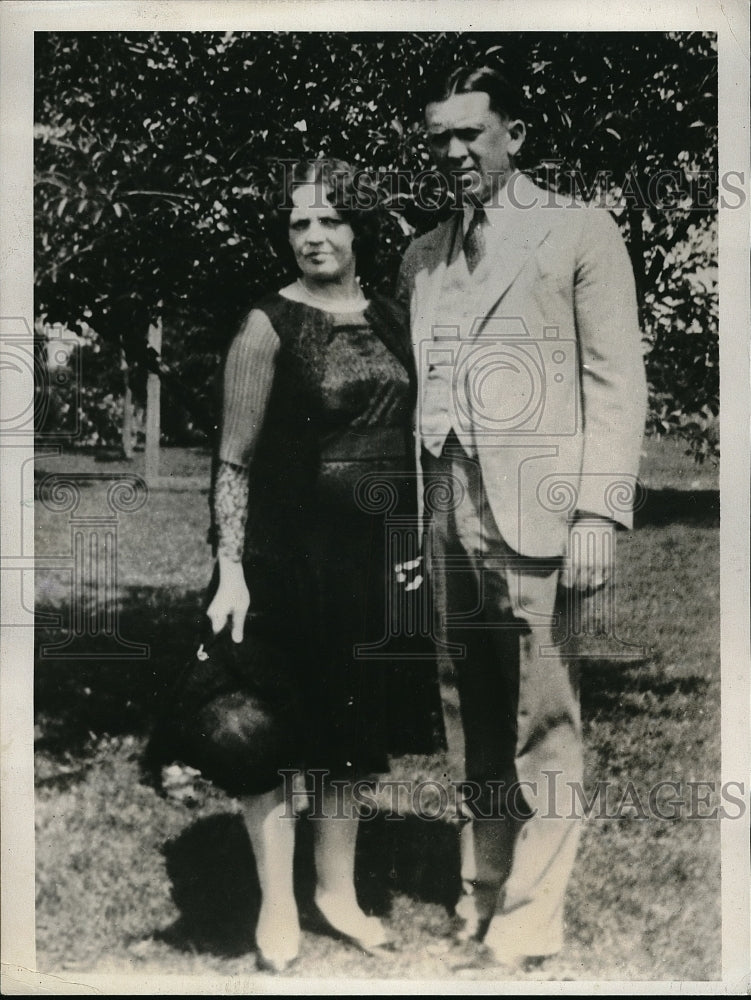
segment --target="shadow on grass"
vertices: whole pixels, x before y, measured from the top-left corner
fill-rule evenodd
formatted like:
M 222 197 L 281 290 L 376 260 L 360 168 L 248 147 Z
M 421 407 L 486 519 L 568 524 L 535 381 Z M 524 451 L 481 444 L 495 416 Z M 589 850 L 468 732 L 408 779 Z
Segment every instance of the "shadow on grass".
M 140 660 L 38 658 L 35 671 L 35 706 L 38 730 L 37 748 L 48 756 L 68 763 L 71 756 L 84 760 L 93 736 L 147 735 L 152 725 L 160 689 L 191 654 L 204 605 L 203 590 L 176 597 L 168 589 L 137 587 L 124 592 L 119 621 L 120 635 L 150 645 L 150 657 Z M 178 921 L 155 935 L 179 950 L 203 951 L 230 957 L 251 952 L 259 902 L 259 889 L 250 842 L 241 817 L 230 813 L 201 818 L 163 848 L 174 901 L 180 913 Z M 387 915 L 394 891 L 422 900 L 452 907 L 459 893 L 458 839 L 454 827 L 409 816 L 397 821 L 378 816 L 361 826 L 357 860 L 357 885 L 361 903 L 368 912 Z M 298 823 L 295 866 L 297 890 L 303 926 L 318 933 L 327 932 L 312 903 L 314 887 L 313 825 L 304 815 Z M 62 788 L 70 786 L 87 774 L 84 767 L 42 779 L 43 783 Z M 41 626 L 37 631 L 37 646 L 60 643 L 64 630 Z M 97 642 L 92 637 L 82 651 L 95 655 Z M 38 611 L 55 613 L 61 610 L 40 606 Z M 62 610 L 63 626 L 68 611 Z
M 371 821 L 362 824 L 358 843 L 362 862 L 359 872 L 358 889 L 363 906 L 379 913 L 390 891 L 400 892 L 426 903 L 439 904 L 451 910 L 458 899 L 461 887 L 458 830 L 453 824 L 422 819 L 414 815 L 408 815 L 400 819 L 388 819 L 382 813 Z
M 35 708 L 37 719 L 37 748 L 55 758 L 82 752 L 93 736 L 146 735 L 152 726 L 159 691 L 192 654 L 203 618 L 204 591 L 195 591 L 176 597 L 169 589 L 136 587 L 125 592 L 119 619 L 120 633 L 130 640 L 145 643 L 150 647 L 149 657 L 139 660 L 96 658 L 96 640 L 90 639 L 84 649 L 92 659 L 38 658 L 35 671 Z M 646 711 L 661 716 L 672 715 L 684 697 L 700 698 L 706 694 L 710 681 L 702 675 L 666 677 L 657 665 L 586 657 L 580 663 L 582 708 L 584 715 L 637 715 Z M 37 647 L 61 642 L 62 630 L 43 626 L 37 629 Z M 419 857 L 413 861 L 419 868 Z
M 38 658 L 35 673 L 35 707 L 38 725 L 37 748 L 54 757 L 81 752 L 93 736 L 144 735 L 150 731 L 160 690 L 192 653 L 202 618 L 205 594 L 200 590 L 175 598 L 168 589 L 138 587 L 126 592 L 119 620 L 121 635 L 149 645 L 149 657 L 141 660 Z M 583 714 L 639 714 L 645 711 L 645 700 L 649 702 L 649 711 L 665 717 L 675 711 L 676 695 L 700 697 L 707 692 L 708 678 L 697 676 L 669 678 L 644 664 L 586 658 L 581 661 L 581 693 Z M 37 629 L 37 646 L 60 642 L 61 630 L 46 627 Z M 85 651 L 96 653 L 96 642 L 92 638 Z
M 580 664 L 581 705 L 583 717 L 602 716 L 620 718 L 627 716 L 673 717 L 682 715 L 683 708 L 681 697 L 688 697 L 697 701 L 706 694 L 710 686 L 710 679 L 704 676 L 694 675 L 667 678 L 640 660 L 626 665 L 622 662 L 603 659 L 583 659 Z
M 241 816 L 225 814 L 200 819 L 175 839 L 167 842 L 163 848 L 168 876 L 172 884 L 172 898 L 181 915 L 171 926 L 154 935 L 178 950 L 208 952 L 228 957 L 242 955 L 253 949 L 254 933 L 260 899 L 260 892 L 250 842 Z
M 83 751 L 92 735 L 142 735 L 150 731 L 160 685 L 181 667 L 192 650 L 205 595 L 198 590 L 177 597 L 167 588 L 137 588 L 124 591 L 120 622 L 121 635 L 150 645 L 150 658 L 139 661 L 43 659 L 37 663 L 35 698 L 41 737 L 37 744 L 49 755 L 62 758 Z M 177 949 L 202 950 L 229 956 L 251 952 L 260 894 L 250 845 L 241 816 L 226 814 L 201 819 L 163 847 L 179 920 L 158 935 Z M 457 830 L 452 825 L 408 816 L 396 822 L 381 815 L 361 826 L 357 862 L 357 885 L 361 903 L 368 912 L 387 915 L 395 893 L 450 909 L 457 899 L 460 885 Z M 702 700 L 709 682 L 702 676 L 667 677 L 654 665 L 590 659 L 581 662 L 582 700 L 584 716 L 600 715 L 616 719 L 638 714 L 663 715 L 681 710 L 681 705 Z M 303 818 L 297 826 L 296 877 L 303 926 L 319 933 L 323 930 L 312 905 L 314 871 L 311 822 Z M 60 630 L 39 628 L 39 643 L 59 642 Z M 69 784 L 79 775 L 69 772 L 64 779 Z
M 154 935 L 178 950 L 206 952 L 231 958 L 253 950 L 254 934 L 260 901 L 260 892 L 249 838 L 240 815 L 224 814 L 201 819 L 164 846 L 167 872 L 172 884 L 172 898 L 181 914 L 173 924 Z M 360 826 L 356 864 L 356 881 L 359 900 L 366 912 L 387 917 L 393 892 L 400 892 L 423 902 L 439 904 L 451 909 L 457 900 L 460 887 L 457 829 L 445 823 L 427 822 L 410 815 L 397 821 L 380 815 Z M 317 934 L 337 936 L 324 922 L 313 904 L 315 881 L 313 822 L 304 815 L 297 822 L 295 860 L 295 886 L 302 927 Z
M 119 617 L 119 634 L 129 641 L 146 644 L 149 648 L 148 657 L 141 659 L 111 659 L 107 655 L 108 646 L 98 637 L 83 638 L 75 648 L 87 658 L 64 656 L 52 649 L 44 656 L 44 647 L 58 645 L 64 637 L 69 611 L 37 607 L 37 612 L 62 614 L 62 628 L 43 626 L 36 628 L 37 653 L 34 683 L 35 710 L 40 734 L 36 746 L 53 756 L 80 752 L 93 735 L 141 735 L 148 732 L 153 722 L 157 696 L 163 685 L 186 661 L 193 649 L 204 605 L 204 591 L 196 591 L 176 598 L 168 589 L 139 587 L 125 590 Z
M 94 735 L 144 735 L 152 725 L 158 692 L 193 651 L 203 614 L 205 597 L 203 589 L 177 595 L 168 588 L 142 587 L 123 588 L 118 625 L 120 635 L 127 641 L 148 644 L 150 654 L 144 659 L 110 659 L 96 638 L 82 639 L 85 658 L 62 656 L 52 650 L 52 658 L 38 657 L 35 673 L 35 704 L 39 729 L 37 746 L 54 757 L 81 751 Z M 623 695 L 647 689 L 666 703 L 655 708 L 661 714 L 670 713 L 670 694 L 701 694 L 707 689 L 704 677 L 662 680 L 651 670 L 600 660 L 583 662 L 582 697 L 584 711 L 624 712 Z M 637 526 L 662 526 L 673 524 L 714 527 L 719 523 L 719 491 L 664 489 L 647 491 L 644 505 L 636 513 Z M 70 608 L 38 606 L 37 648 L 60 643 L 71 620 Z M 625 711 L 640 712 L 645 706 L 632 698 Z M 61 628 L 53 624 L 56 614 L 61 618 Z
M 380 813 L 371 819 L 360 823 L 357 846 L 356 877 L 358 897 L 361 905 L 367 912 L 386 917 L 389 911 L 392 893 L 399 892 L 426 903 L 433 903 L 452 908 L 458 898 L 460 890 L 458 833 L 455 827 L 445 822 L 423 820 L 412 814 L 396 818 Z M 296 845 L 296 886 L 302 912 L 309 916 L 311 924 L 318 930 L 318 922 L 312 902 L 314 889 L 313 822 L 303 815 L 298 822 Z
M 719 490 L 708 489 L 700 490 L 681 490 L 666 488 L 659 490 L 647 490 L 644 503 L 634 514 L 635 527 L 651 526 L 660 527 L 673 524 L 683 524 L 711 528 L 719 527 L 720 517 L 720 497 Z
M 71 615 L 70 609 L 37 606 L 38 619 L 53 615 L 61 618 L 61 626 L 37 625 L 34 689 L 35 709 L 38 728 L 37 748 L 54 757 L 81 752 L 94 736 L 146 735 L 153 726 L 159 695 L 194 653 L 199 642 L 204 640 L 208 621 L 205 615 L 206 591 L 198 590 L 176 596 L 169 588 L 123 587 L 118 630 L 124 641 L 148 645 L 148 655 L 140 659 L 113 659 L 108 652 L 121 652 L 111 638 L 101 635 L 76 640 L 76 656 L 60 649 Z M 422 666 L 409 664 L 399 677 L 399 692 L 406 692 L 400 705 L 393 705 L 390 714 L 394 746 L 400 753 L 423 752 L 427 746 L 440 743 L 440 703 L 437 685 Z M 424 709 L 420 714 L 413 710 L 414 699 L 419 699 Z

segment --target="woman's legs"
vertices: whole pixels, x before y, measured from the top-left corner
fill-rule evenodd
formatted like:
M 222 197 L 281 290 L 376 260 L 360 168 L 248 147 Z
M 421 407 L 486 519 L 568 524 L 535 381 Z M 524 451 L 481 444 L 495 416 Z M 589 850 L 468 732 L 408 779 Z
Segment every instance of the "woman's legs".
M 281 970 L 298 955 L 300 931 L 293 884 L 293 865 L 295 834 L 295 821 L 293 812 L 285 801 L 283 786 L 279 787 L 271 792 L 254 796 L 243 797 L 240 802 L 254 854 L 262 897 L 256 933 L 256 944 L 264 960 L 274 968 Z
M 377 947 L 387 941 L 385 929 L 378 917 L 367 917 L 357 902 L 354 882 L 355 852 L 359 821 L 354 805 L 351 783 L 334 788 L 324 783 L 323 798 L 323 818 L 314 820 L 314 846 L 317 881 L 315 896 L 316 905 L 333 928 L 353 939 L 365 948 Z

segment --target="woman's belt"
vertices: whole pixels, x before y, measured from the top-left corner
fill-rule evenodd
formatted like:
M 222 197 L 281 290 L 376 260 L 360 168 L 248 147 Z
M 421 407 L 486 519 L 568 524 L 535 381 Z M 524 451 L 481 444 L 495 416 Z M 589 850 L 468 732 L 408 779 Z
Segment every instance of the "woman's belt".
M 403 427 L 350 429 L 344 433 L 338 432 L 321 443 L 321 462 L 333 462 L 384 459 L 398 459 L 403 461 L 407 456 L 411 456 L 410 438 Z

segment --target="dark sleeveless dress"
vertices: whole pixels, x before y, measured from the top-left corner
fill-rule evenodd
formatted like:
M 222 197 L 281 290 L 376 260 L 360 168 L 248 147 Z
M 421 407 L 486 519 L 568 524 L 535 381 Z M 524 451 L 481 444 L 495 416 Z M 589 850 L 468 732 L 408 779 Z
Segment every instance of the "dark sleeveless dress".
M 388 754 L 432 751 L 440 740 L 440 704 L 429 630 L 430 604 L 427 586 L 410 595 L 396 582 L 394 563 L 417 555 L 416 478 L 412 422 L 415 400 L 414 366 L 406 319 L 395 303 L 375 297 L 361 314 L 333 314 L 274 294 L 254 305 L 267 316 L 280 341 L 271 393 L 249 470 L 250 494 L 244 561 L 252 608 L 286 642 L 295 641 L 290 667 L 304 707 L 300 766 L 323 769 L 338 778 L 354 778 L 386 770 Z

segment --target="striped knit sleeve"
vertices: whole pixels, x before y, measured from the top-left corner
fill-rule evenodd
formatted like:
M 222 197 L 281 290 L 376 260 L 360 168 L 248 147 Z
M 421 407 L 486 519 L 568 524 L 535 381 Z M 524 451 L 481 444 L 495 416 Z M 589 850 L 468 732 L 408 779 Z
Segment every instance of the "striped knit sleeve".
M 262 426 L 273 382 L 275 363 L 279 347 L 279 339 L 265 313 L 253 309 L 230 346 L 225 365 L 223 389 L 223 412 L 221 442 L 218 456 L 220 460 L 242 468 L 248 468 Z

